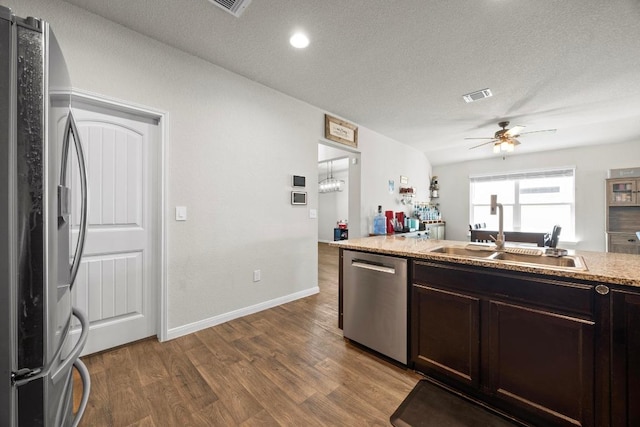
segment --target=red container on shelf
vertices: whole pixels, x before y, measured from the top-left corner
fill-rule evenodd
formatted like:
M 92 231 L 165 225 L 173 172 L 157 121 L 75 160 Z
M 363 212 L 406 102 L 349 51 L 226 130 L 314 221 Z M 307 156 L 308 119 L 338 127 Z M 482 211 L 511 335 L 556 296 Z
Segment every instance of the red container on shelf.
M 394 215 L 393 211 L 385 211 L 386 221 L 387 222 L 386 226 L 387 230 L 387 234 L 393 234 L 394 232 L 393 221 Z

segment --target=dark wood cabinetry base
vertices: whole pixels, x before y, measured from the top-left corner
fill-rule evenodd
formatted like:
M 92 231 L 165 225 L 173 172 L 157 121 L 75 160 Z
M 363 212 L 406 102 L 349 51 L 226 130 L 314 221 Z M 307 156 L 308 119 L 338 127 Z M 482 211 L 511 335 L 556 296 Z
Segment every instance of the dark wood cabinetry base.
M 412 326 L 410 359 L 413 368 L 536 425 L 575 426 L 595 426 L 595 342 L 596 295 L 591 284 L 518 273 L 499 273 L 486 269 L 440 263 L 414 261 L 411 308 Z
M 640 426 L 640 294 L 621 291 L 612 291 L 612 298 L 612 368 L 611 386 L 612 426 Z

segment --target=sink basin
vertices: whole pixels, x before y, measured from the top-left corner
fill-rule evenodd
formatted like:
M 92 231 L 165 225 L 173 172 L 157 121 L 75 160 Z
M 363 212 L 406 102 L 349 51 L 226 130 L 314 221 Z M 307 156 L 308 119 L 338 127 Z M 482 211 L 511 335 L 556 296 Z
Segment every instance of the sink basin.
M 471 249 L 467 247 L 457 246 L 449 246 L 447 247 L 439 247 L 432 250 L 430 252 L 445 254 L 450 255 L 470 257 L 479 258 L 488 258 L 496 252 L 491 249 Z
M 493 248 L 469 245 L 467 246 L 443 246 L 430 250 L 430 252 L 439 254 L 480 259 L 523 265 L 527 265 L 537 267 L 545 267 L 578 270 L 588 270 L 585 264 L 580 256 L 564 256 L 558 257 L 541 255 L 543 251 L 535 249 L 508 249 L 503 252 L 498 252 Z M 531 254 L 538 251 L 537 255 Z
M 524 264 L 529 264 L 539 266 L 550 266 L 564 268 L 580 269 L 585 270 L 586 268 L 584 263 L 579 256 L 565 256 L 561 257 L 543 256 L 536 256 L 521 254 L 517 254 L 506 252 L 498 252 L 490 259 L 514 262 Z

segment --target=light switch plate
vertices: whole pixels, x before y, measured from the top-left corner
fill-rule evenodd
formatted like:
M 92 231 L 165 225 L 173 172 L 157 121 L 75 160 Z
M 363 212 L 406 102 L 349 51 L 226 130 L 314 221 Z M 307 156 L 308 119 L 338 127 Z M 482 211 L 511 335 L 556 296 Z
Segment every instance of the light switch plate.
M 317 210 L 315 209 L 310 209 L 309 212 L 309 218 L 313 219 L 317 218 Z
M 184 206 L 176 206 L 176 221 L 186 221 L 187 219 L 187 208 Z

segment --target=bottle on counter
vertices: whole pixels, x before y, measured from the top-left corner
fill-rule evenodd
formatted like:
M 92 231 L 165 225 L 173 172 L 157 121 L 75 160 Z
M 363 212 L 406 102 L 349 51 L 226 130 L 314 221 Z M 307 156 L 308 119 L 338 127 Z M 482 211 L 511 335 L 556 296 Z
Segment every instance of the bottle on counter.
M 374 218 L 373 225 L 373 234 L 378 235 L 383 235 L 387 234 L 386 224 L 387 220 L 386 216 L 382 212 L 382 208 L 380 204 L 378 207 L 378 212 Z

